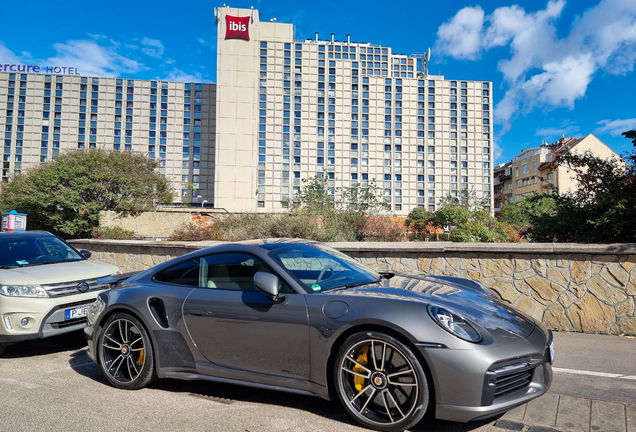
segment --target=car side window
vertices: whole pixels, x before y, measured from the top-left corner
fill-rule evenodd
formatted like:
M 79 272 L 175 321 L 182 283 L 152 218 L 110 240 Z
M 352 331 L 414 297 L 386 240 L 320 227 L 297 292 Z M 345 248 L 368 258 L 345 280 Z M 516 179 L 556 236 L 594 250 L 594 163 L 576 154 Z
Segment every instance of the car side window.
M 257 289 L 254 284 L 254 276 L 256 272 L 262 272 L 273 273 L 270 267 L 257 257 L 248 254 L 240 253 L 222 253 L 206 256 L 201 258 L 201 262 L 199 278 L 199 286 L 209 288 L 229 290 L 252 291 L 256 291 Z M 291 293 L 293 292 L 279 277 L 279 291 L 283 293 Z
M 154 279 L 160 282 L 191 286 L 199 286 L 199 274 L 200 272 L 199 259 L 191 259 L 175 265 L 158 273 L 154 277 Z

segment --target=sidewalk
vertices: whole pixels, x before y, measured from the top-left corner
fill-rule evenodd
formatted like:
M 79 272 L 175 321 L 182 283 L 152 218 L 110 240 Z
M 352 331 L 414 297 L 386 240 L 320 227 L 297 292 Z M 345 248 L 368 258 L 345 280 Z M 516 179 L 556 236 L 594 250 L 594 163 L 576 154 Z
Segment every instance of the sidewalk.
M 602 401 L 549 393 L 507 413 L 495 422 L 495 426 L 505 431 L 546 432 L 636 432 L 636 405 L 622 403 Z

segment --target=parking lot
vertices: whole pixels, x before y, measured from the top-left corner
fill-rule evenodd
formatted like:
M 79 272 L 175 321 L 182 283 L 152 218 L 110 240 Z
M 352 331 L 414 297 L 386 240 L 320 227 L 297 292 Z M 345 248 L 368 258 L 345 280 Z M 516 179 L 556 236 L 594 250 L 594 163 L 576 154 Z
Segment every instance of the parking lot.
M 121 391 L 108 385 L 98 366 L 87 357 L 81 332 L 65 336 L 9 346 L 0 360 L 0 386 L 2 419 L 0 429 L 15 431 L 54 430 L 86 431 L 139 430 L 237 431 L 363 431 L 350 418 L 338 403 L 305 396 L 197 381 L 192 382 L 169 380 L 158 381 L 148 388 L 136 391 Z M 414 430 L 439 432 L 492 431 L 498 430 L 489 423 L 462 424 L 434 421 L 423 421 Z
M 82 333 L 78 332 L 69 335 L 9 346 L 0 360 L 0 408 L 2 415 L 0 430 L 23 431 L 63 430 L 76 431 L 148 430 L 227 431 L 363 431 L 350 418 L 338 403 L 305 396 L 198 381 L 161 380 L 144 389 L 135 391 L 118 390 L 107 384 L 98 366 L 88 358 Z M 424 419 L 413 431 L 444 432 L 502 432 L 506 430 L 543 431 L 636 432 L 636 380 L 611 378 L 602 374 L 593 376 L 569 373 L 555 373 L 555 380 L 549 394 L 498 419 L 487 422 L 462 424 Z M 557 334 L 555 340 L 562 349 L 556 367 L 571 368 L 579 366 L 596 371 L 601 363 L 606 371 L 634 375 L 636 370 L 632 361 L 624 362 L 635 354 L 636 340 L 610 336 L 568 334 Z M 604 353 L 595 361 L 594 350 Z

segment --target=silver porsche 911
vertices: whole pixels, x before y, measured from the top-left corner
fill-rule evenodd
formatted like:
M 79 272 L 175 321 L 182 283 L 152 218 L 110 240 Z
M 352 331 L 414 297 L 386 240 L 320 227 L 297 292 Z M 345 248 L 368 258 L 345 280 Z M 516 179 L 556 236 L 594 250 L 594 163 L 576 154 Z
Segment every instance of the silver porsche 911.
M 440 419 L 464 422 L 496 416 L 547 392 L 551 382 L 554 351 L 551 332 L 498 299 L 478 281 L 450 277 L 378 273 L 355 260 L 318 242 L 276 239 L 222 245 L 179 257 L 125 279 L 110 278 L 111 289 L 102 293 L 88 311 L 88 326 L 85 331 L 91 358 L 98 362 L 108 381 L 120 389 L 139 389 L 157 378 L 198 379 L 300 393 L 328 399 L 338 398 L 351 416 L 367 428 L 397 432 L 415 425 L 428 412 Z

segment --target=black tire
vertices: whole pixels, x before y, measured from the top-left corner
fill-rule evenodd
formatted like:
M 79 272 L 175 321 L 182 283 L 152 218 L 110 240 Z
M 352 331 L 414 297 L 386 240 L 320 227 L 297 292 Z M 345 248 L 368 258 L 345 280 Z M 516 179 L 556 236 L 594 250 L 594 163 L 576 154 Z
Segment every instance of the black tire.
M 104 374 L 110 383 L 117 388 L 130 390 L 139 389 L 151 383 L 155 378 L 154 355 L 150 338 L 142 323 L 133 315 L 126 313 L 116 313 L 107 320 L 99 337 L 98 346 L 99 363 Z
M 334 381 L 338 396 L 346 411 L 358 422 L 366 428 L 390 432 L 402 431 L 411 427 L 420 421 L 426 412 L 429 402 L 429 387 L 426 375 L 419 361 L 408 347 L 397 339 L 383 333 L 370 331 L 357 333 L 347 338 L 338 352 L 334 365 Z

